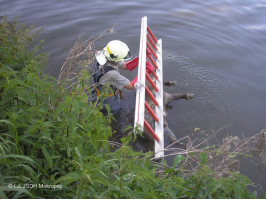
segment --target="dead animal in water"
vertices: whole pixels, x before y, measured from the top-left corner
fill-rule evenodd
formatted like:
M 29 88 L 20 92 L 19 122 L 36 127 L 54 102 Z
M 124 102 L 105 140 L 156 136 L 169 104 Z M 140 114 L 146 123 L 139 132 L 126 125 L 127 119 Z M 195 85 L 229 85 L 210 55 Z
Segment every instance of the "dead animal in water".
M 173 143 L 177 141 L 177 139 L 175 135 L 171 129 L 169 128 L 167 120 L 167 115 L 166 108 L 168 104 L 175 100 L 182 99 L 190 100 L 191 99 L 194 97 L 194 94 L 186 93 L 180 93 L 172 94 L 165 92 L 164 91 L 163 98 L 164 102 L 163 106 L 164 114 L 164 133 L 169 139 L 171 143 Z M 154 130 L 155 122 L 155 121 L 151 116 L 147 110 L 145 110 L 145 118 L 147 121 L 152 127 Z M 146 101 L 154 111 L 155 108 L 155 105 L 153 101 L 146 95 L 145 99 Z M 144 137 L 150 140 L 154 140 L 150 133 L 149 132 L 145 127 L 144 130 Z M 169 86 L 171 86 L 176 85 L 176 81 L 164 81 L 164 85 Z M 148 88 L 150 89 L 153 94 L 154 95 L 155 95 L 155 91 L 152 86 L 148 83 L 147 84 Z M 183 144 L 179 143 L 179 145 L 185 146 Z

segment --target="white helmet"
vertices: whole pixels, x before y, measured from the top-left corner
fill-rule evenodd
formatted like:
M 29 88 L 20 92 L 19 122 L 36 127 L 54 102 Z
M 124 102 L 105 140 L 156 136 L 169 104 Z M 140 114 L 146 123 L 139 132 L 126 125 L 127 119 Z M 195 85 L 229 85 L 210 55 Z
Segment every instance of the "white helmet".
M 105 57 L 109 60 L 112 61 L 116 62 L 121 61 L 126 61 L 130 59 L 131 57 L 130 51 L 127 45 L 124 43 L 118 40 L 112 40 L 114 41 L 110 41 L 104 49 L 103 49 Z

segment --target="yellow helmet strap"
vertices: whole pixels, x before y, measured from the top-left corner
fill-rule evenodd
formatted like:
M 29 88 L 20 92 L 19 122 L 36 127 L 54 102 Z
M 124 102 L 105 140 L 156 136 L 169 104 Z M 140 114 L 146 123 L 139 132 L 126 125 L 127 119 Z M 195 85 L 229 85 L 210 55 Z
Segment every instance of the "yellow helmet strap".
M 111 51 L 109 47 L 109 45 L 107 45 L 107 50 L 111 58 L 116 58 L 117 56 L 118 55 L 115 56 Z

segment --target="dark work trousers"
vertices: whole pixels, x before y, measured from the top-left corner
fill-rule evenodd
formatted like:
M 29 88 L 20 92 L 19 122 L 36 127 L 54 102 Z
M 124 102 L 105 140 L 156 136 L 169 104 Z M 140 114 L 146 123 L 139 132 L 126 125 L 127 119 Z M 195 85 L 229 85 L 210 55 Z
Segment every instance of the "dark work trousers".
M 120 107 L 120 98 L 119 91 L 117 94 L 111 97 L 109 97 L 103 101 L 103 109 L 102 107 L 101 111 L 104 115 L 108 115 L 106 114 L 108 113 L 105 105 L 108 104 L 109 104 L 110 110 L 113 115 L 114 115 L 119 111 Z M 92 98 L 92 102 L 95 102 L 97 99 L 97 95 L 95 90 L 93 89 L 91 90 Z M 99 91 L 101 91 L 102 86 L 100 86 L 102 85 L 98 86 Z

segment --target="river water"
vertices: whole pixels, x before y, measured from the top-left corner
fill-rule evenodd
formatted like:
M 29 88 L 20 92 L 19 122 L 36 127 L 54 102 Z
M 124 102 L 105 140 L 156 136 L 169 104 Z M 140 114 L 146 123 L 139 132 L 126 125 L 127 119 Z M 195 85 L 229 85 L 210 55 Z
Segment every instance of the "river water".
M 147 16 L 149 26 L 158 38 L 162 38 L 163 46 L 163 54 L 164 80 L 177 80 L 178 86 L 164 89 L 169 92 L 192 92 L 196 97 L 190 101 L 182 100 L 170 103 L 172 107 L 168 111 L 170 129 L 174 131 L 178 138 L 188 135 L 200 137 L 218 131 L 217 142 L 221 142 L 221 138 L 228 135 L 239 136 L 251 136 L 266 128 L 266 41 L 266 0 L 208 0 L 204 1 L 188 0 L 168 0 L 162 1 L 148 0 L 144 1 L 100 0 L 83 1 L 79 0 L 71 1 L 41 0 L 0 0 L 0 15 L 7 15 L 11 18 L 17 16 L 28 25 L 35 24 L 37 28 L 44 28 L 39 37 L 45 40 L 44 51 L 50 54 L 49 61 L 45 69 L 48 74 L 57 77 L 61 66 L 69 51 L 80 34 L 86 33 L 88 36 L 97 35 L 107 28 L 116 23 L 116 32 L 98 43 L 98 48 L 102 48 L 109 40 L 118 39 L 127 43 L 133 56 L 138 56 L 141 17 Z M 125 91 L 126 96 L 121 106 L 121 111 L 117 117 L 119 126 L 125 127 L 134 120 L 134 93 Z M 266 172 L 265 166 L 260 163 L 255 164 L 246 159 L 240 170 L 258 184 L 266 188 L 265 178 Z M 124 75 L 131 79 L 136 76 L 137 70 L 131 72 L 125 72 Z

